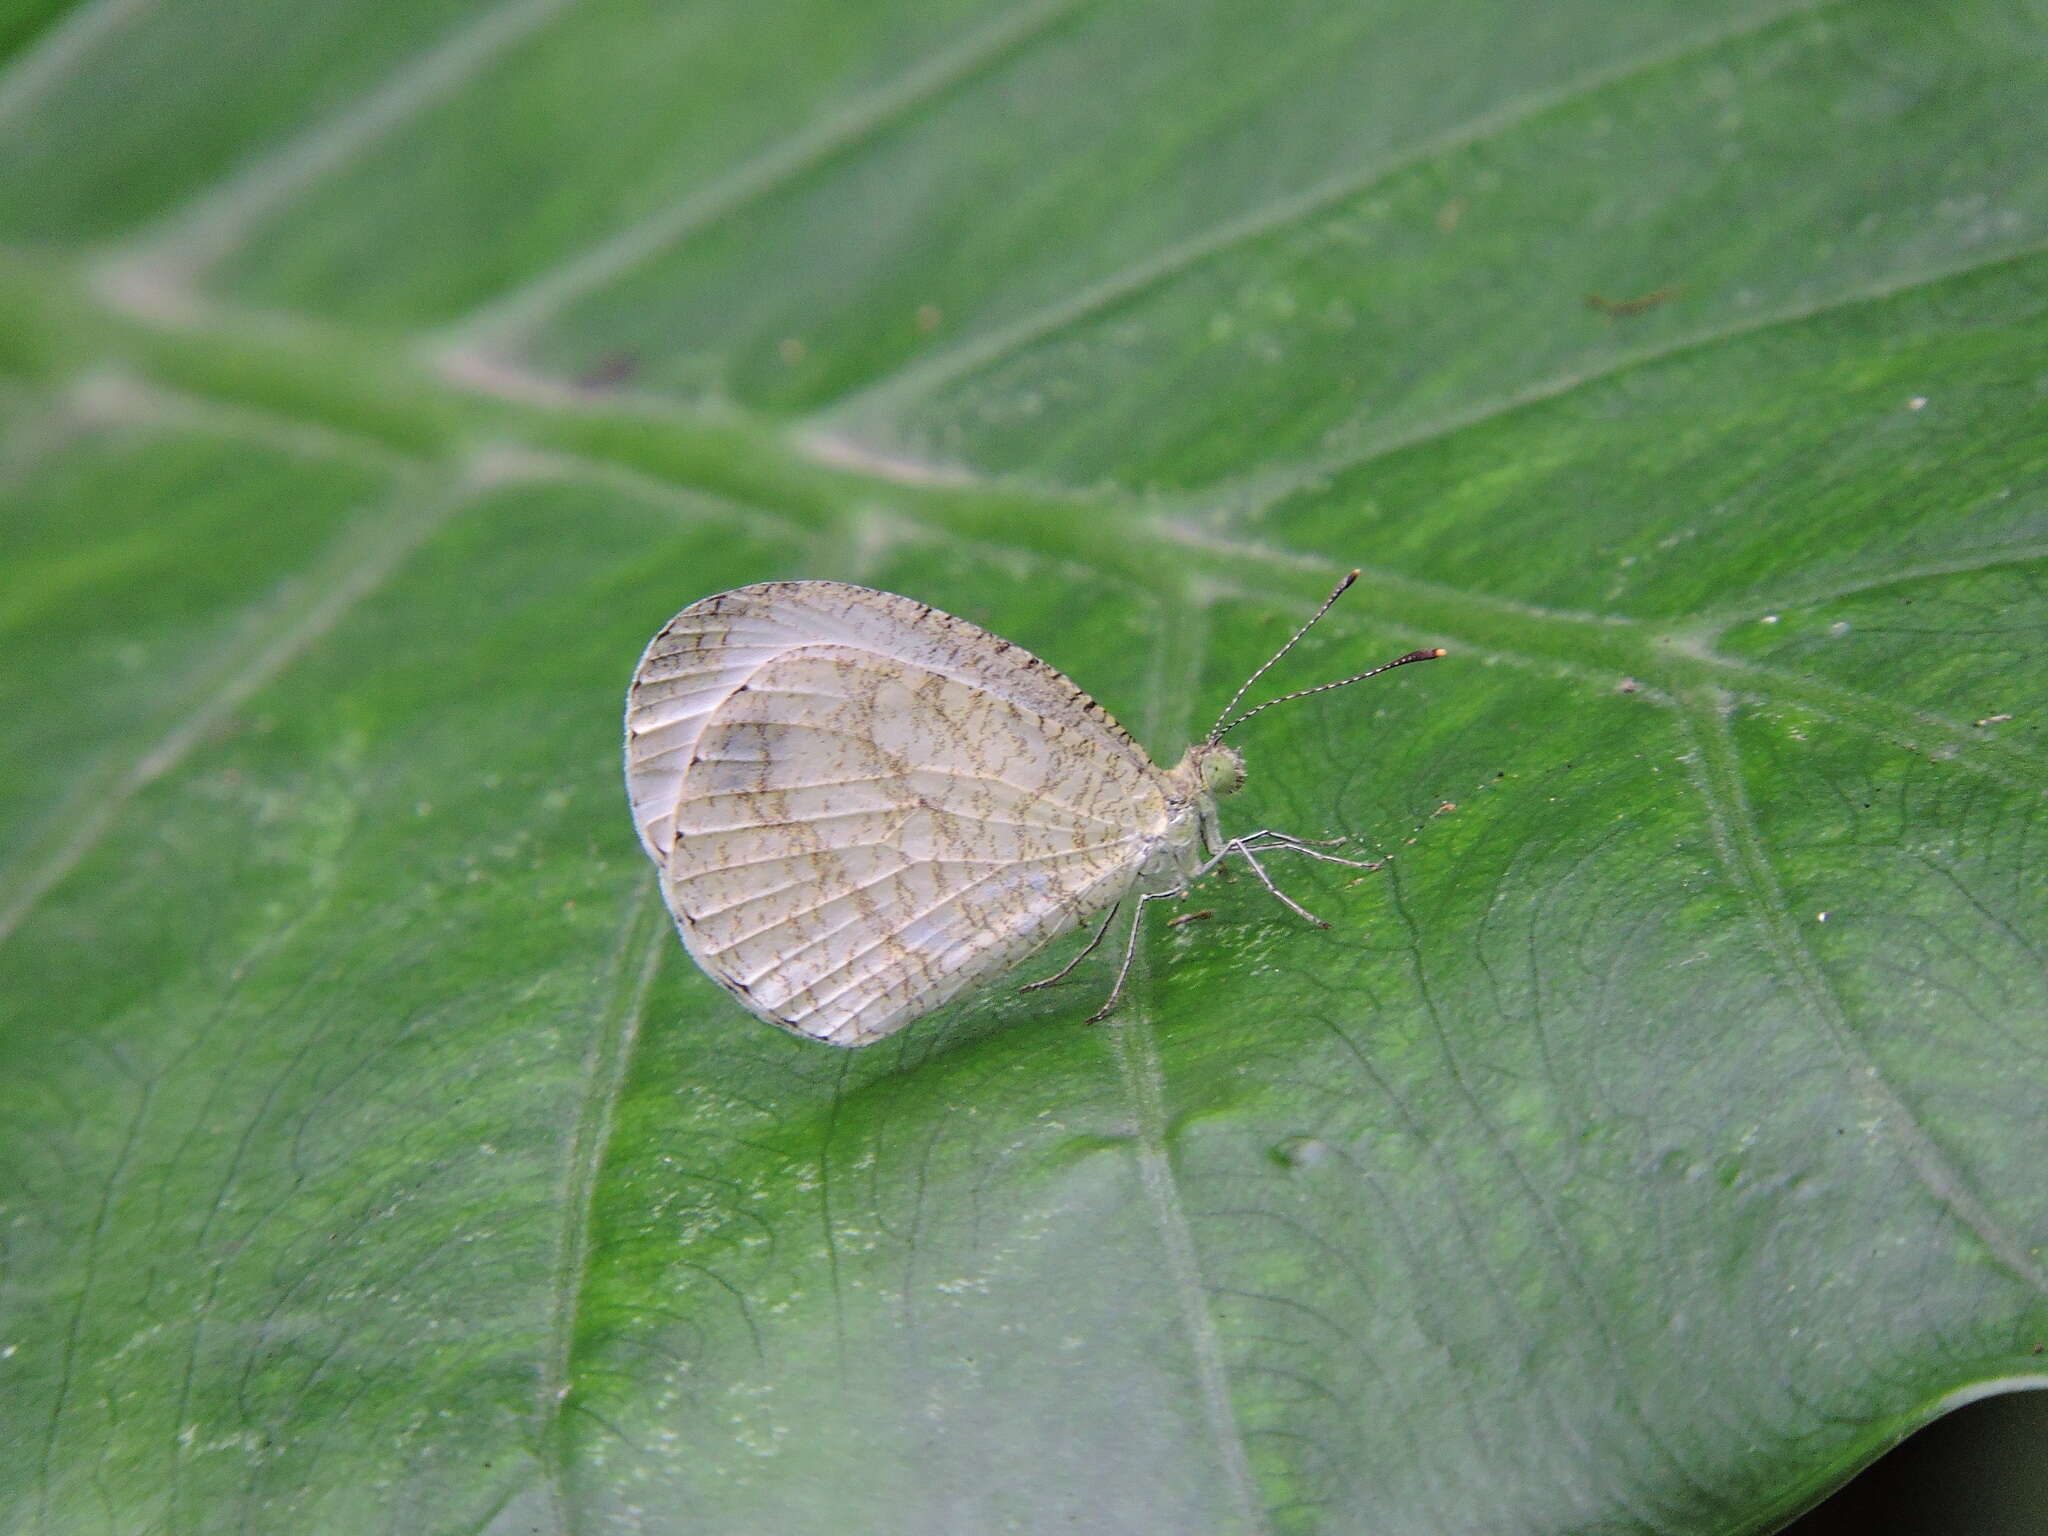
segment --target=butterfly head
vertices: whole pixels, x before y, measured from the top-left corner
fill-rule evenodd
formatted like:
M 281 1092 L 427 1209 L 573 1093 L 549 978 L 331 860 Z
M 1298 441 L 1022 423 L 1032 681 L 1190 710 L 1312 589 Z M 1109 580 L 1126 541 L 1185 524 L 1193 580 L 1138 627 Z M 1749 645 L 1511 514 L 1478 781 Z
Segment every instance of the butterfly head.
M 1193 794 L 1210 797 L 1228 796 L 1238 791 L 1245 781 L 1245 769 L 1242 755 L 1232 747 L 1211 740 L 1191 747 L 1174 773 Z

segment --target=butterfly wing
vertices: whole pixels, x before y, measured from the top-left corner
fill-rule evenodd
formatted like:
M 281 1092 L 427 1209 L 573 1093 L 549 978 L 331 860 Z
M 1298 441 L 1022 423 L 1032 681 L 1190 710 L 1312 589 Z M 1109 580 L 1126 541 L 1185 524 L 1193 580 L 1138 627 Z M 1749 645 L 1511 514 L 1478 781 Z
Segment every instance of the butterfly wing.
M 1023 649 L 970 623 L 901 596 L 829 580 L 762 583 L 709 597 L 682 610 L 652 641 L 639 662 L 629 693 L 626 720 L 626 770 L 636 827 L 649 856 L 662 864 L 674 839 L 672 817 L 682 777 L 703 727 L 733 690 L 774 657 L 801 646 L 832 642 L 915 665 L 971 685 L 1048 720 L 1068 723 L 1102 754 L 1152 768 L 1142 748 L 1095 702 L 1058 671 Z
M 833 583 L 776 583 L 710 598 L 679 615 L 644 657 L 628 708 L 628 781 L 643 841 L 662 869 L 664 893 L 693 958 L 761 1018 L 836 1044 L 867 1044 L 991 977 L 1121 898 L 1166 820 L 1161 774 L 1110 717 L 1050 666 L 973 626 L 905 599 Z

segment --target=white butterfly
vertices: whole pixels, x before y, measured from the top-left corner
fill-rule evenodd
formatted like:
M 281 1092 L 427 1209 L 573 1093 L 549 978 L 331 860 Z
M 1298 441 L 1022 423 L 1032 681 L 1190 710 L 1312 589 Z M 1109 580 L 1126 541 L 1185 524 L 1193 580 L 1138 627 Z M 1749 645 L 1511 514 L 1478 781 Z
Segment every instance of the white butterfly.
M 1371 869 L 1270 829 L 1225 839 L 1214 802 L 1241 787 L 1244 762 L 1222 735 L 1269 706 L 1445 654 L 1432 649 L 1231 715 L 1251 684 L 1287 652 L 1357 577 L 1354 571 L 1295 635 L 1238 690 L 1211 733 L 1165 771 L 1100 706 L 1047 663 L 972 624 L 901 596 L 830 581 L 776 581 L 725 592 L 685 607 L 646 648 L 628 691 L 625 776 L 635 821 L 685 945 L 701 967 L 759 1017 L 815 1039 L 848 1046 L 872 1043 L 1006 969 L 1054 939 L 1107 912 L 1101 931 L 1052 983 L 1091 953 L 1134 891 L 1138 897 L 1120 971 L 1098 1019 L 1113 1008 L 1131 964 L 1145 902 L 1179 896 L 1228 857 L 1241 857 L 1275 896 L 1310 922 L 1320 922 L 1275 887 L 1257 856 L 1278 849 Z

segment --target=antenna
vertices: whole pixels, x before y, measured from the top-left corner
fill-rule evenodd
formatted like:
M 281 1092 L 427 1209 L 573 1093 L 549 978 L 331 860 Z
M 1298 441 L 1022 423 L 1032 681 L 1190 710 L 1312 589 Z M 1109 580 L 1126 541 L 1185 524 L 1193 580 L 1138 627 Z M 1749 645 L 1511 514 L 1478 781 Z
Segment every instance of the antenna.
M 1281 646 L 1279 650 L 1245 680 L 1219 715 L 1216 723 L 1206 740 L 1217 741 L 1228 727 L 1224 723 L 1253 684 L 1290 651 L 1300 640 L 1329 610 L 1343 593 L 1360 578 L 1361 570 L 1353 569 L 1345 576 L 1313 615 Z
M 1343 679 L 1294 692 L 1271 699 L 1233 717 L 1232 712 L 1254 683 L 1289 652 L 1359 577 L 1361 572 L 1354 568 L 1337 586 L 1316 612 L 1280 649 L 1251 675 L 1233 696 L 1206 740 L 1211 743 L 1219 741 L 1227 732 L 1274 705 L 1349 685 L 1408 664 L 1441 658 L 1447 654 L 1441 647 L 1411 652 L 1392 661 Z

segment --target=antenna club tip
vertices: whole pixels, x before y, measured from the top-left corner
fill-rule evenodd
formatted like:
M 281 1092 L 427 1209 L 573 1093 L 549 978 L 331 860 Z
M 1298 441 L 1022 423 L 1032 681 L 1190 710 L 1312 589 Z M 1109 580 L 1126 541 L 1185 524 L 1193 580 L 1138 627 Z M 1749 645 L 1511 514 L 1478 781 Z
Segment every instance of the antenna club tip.
M 1448 651 L 1444 648 L 1439 647 L 1433 649 L 1428 653 L 1431 659 L 1439 659 L 1448 655 Z
M 1362 568 L 1353 568 L 1349 572 L 1346 578 L 1347 583 L 1355 581 L 1361 577 L 1362 573 Z

